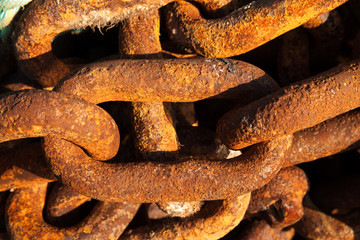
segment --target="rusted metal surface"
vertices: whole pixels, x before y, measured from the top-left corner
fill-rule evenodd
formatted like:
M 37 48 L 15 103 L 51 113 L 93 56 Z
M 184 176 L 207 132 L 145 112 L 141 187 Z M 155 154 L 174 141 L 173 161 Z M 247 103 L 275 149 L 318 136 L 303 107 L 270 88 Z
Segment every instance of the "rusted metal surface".
M 285 155 L 283 167 L 290 166 L 305 162 L 311 161 L 338 153 L 347 149 L 357 149 L 360 145 L 360 114 L 359 109 L 357 109 L 328 120 L 310 128 L 302 130 L 293 134 L 293 140 L 291 145 Z
M 295 132 L 315 125 L 340 114 L 351 110 L 360 106 L 360 101 L 359 60 L 351 63 L 334 68 L 326 72 L 311 78 L 293 84 L 279 90 L 274 93 L 245 106 L 232 110 L 227 113 L 218 121 L 217 132 L 221 140 L 228 146 L 233 149 L 240 149 L 262 141 L 267 141 L 276 137 Z
M 114 24 L 126 18 L 146 12 L 152 9 L 156 9 L 170 2 L 169 0 L 148 1 L 150 0 L 132 1 L 119 0 L 114 2 L 110 0 L 102 1 L 98 0 L 84 1 L 68 1 L 48 0 L 44 1 L 36 0 L 26 10 L 19 21 L 13 39 L 17 58 L 21 68 L 27 73 L 30 78 L 34 79 L 44 86 L 55 86 L 57 82 L 71 72 L 76 66 L 67 64 L 58 59 L 52 52 L 51 42 L 55 36 L 64 31 L 79 28 L 83 28 L 88 26 L 95 27 L 101 27 Z
M 265 240 L 288 240 L 293 239 L 295 232 L 294 228 L 292 228 L 285 230 L 280 229 L 271 227 L 265 220 L 255 220 L 249 224 L 245 230 L 238 235 L 239 239 L 246 240 L 256 240 L 260 239 Z
M 308 182 L 305 173 L 300 169 L 296 167 L 290 167 L 281 170 L 272 180 L 263 187 L 252 192 L 251 201 L 247 211 L 250 215 L 261 211 L 265 211 L 269 217 L 272 227 L 279 228 L 284 228 L 294 224 L 303 216 L 302 200 L 308 190 Z M 272 204 L 273 208 L 270 207 Z
M 300 221 L 295 225 L 297 233 L 306 238 L 309 239 L 354 239 L 354 233 L 353 229 L 341 221 L 322 212 L 318 210 L 306 207 L 304 209 L 304 216 L 301 221 Z
M 121 22 L 119 32 L 119 52 L 121 58 L 157 58 L 161 57 L 161 53 L 162 49 L 160 39 L 160 16 L 158 10 L 151 12 L 127 19 Z
M 224 236 L 236 226 L 237 226 L 242 219 L 246 211 L 250 198 L 250 193 L 231 199 L 221 200 L 217 201 L 207 202 L 205 206 L 197 213 L 193 216 L 180 219 L 164 219 L 150 225 L 142 227 L 127 232 L 119 238 L 122 240 L 129 239 L 133 240 L 138 239 L 214 239 L 218 239 Z
M 70 212 L 78 207 L 85 202 L 90 200 L 90 198 L 84 196 L 70 189 L 59 182 L 57 182 L 53 187 L 50 192 L 46 204 L 46 216 L 53 218 L 58 218 Z
M 200 0 L 172 3 L 168 0 L 150 1 L 81 1 L 35 0 L 22 12 L 13 35 L 15 54 L 8 49 L 4 52 L 9 61 L 0 58 L 0 98 L 0 191 L 7 191 L 0 194 L 0 238 L 11 239 L 196 239 L 292 239 L 296 228 L 297 236 L 320 239 L 359 239 L 360 214 L 356 182 L 360 142 L 359 117 L 360 98 L 358 44 L 360 18 L 357 0 L 352 0 L 336 9 L 347 0 L 328 1 L 270 0 L 259 1 L 243 0 Z M 312 205 L 308 197 L 302 202 L 310 183 L 312 187 L 309 194 L 319 206 Z M 200 55 L 213 57 L 232 56 L 236 59 L 200 58 Z M 70 29 L 90 26 L 94 31 Z M 12 64 L 17 57 L 20 69 Z M 293 165 L 301 164 L 303 171 Z M 3 201 L 9 196 L 7 206 Z M 305 217 L 297 222 L 305 211 Z
M 99 103 L 109 101 L 140 101 L 191 102 L 200 100 L 222 94 L 226 95 L 236 93 L 237 96 L 243 96 L 244 101 L 249 102 L 265 95 L 277 89 L 277 84 L 263 71 L 250 64 L 241 61 L 226 59 L 153 59 L 147 60 L 122 60 L 108 61 L 89 65 L 73 73 L 61 81 L 53 91 L 66 92 L 78 96 L 92 103 Z M 249 91 L 255 92 L 249 96 Z
M 327 21 L 329 16 L 329 12 L 328 12 L 321 14 L 313 18 L 312 18 L 308 21 L 302 25 L 303 27 L 308 28 L 315 28 L 319 27 L 319 26 Z
M 172 40 L 197 53 L 206 57 L 229 57 L 239 55 L 247 52 L 305 23 L 315 16 L 328 12 L 346 2 L 348 0 L 338 0 L 327 2 L 320 0 L 315 1 L 311 0 L 283 0 L 281 1 L 271 0 L 265 1 L 254 1 L 249 4 L 244 6 L 223 18 L 212 20 L 204 19 L 197 8 L 190 3 L 183 1 L 176 1 L 167 12 L 167 28 Z
M 178 155 L 179 145 L 175 128 L 175 124 L 171 112 L 171 105 L 161 102 L 132 102 L 133 125 L 137 148 L 141 156 L 148 161 L 167 161 Z M 155 12 L 145 16 L 141 15 L 139 17 L 127 20 L 121 26 L 119 32 L 119 47 L 120 55 L 124 57 L 134 58 L 149 57 L 154 58 L 161 57 L 161 53 L 162 49 L 160 39 L 160 16 L 157 10 Z M 175 217 L 184 217 L 192 215 L 201 209 L 202 202 L 157 202 L 158 207 L 169 215 Z
M 42 215 L 42 210 L 44 206 L 47 184 L 42 184 L 31 188 L 19 189 L 14 192 L 8 201 L 7 206 L 7 215 L 6 217 L 8 232 L 12 239 L 100 239 L 117 239 L 125 229 L 135 214 L 138 208 L 138 204 L 126 203 L 117 203 L 101 202 L 97 204 L 87 218 L 80 223 L 74 226 L 66 228 L 60 228 L 52 226 L 45 222 Z M 32 200 L 37 198 L 37 202 Z
M 55 181 L 56 179 L 55 175 L 51 171 L 46 162 L 46 160 L 41 147 L 41 145 L 38 141 L 37 143 L 33 143 L 23 144 L 12 149 L 2 150 L 0 153 L 1 154 L 0 163 L 1 168 L 0 173 L 0 191 L 4 191 L 17 188 L 28 187 L 33 186 L 37 184 L 43 184 L 49 182 Z
M 111 117 L 102 109 L 79 98 L 70 95 L 41 90 L 23 90 L 25 91 L 14 92 L 4 95 L 0 98 L 0 142 L 8 141 L 23 138 L 47 136 L 53 134 L 57 134 L 64 138 L 85 148 L 90 155 L 98 159 L 108 159 L 112 157 L 116 154 L 119 144 L 120 138 L 117 126 Z
M 284 153 L 290 145 L 291 136 L 286 136 L 270 142 L 255 146 L 234 159 L 228 160 L 216 160 L 197 159 L 188 157 L 183 160 L 179 159 L 171 163 L 151 162 L 137 162 L 112 164 L 96 161 L 87 156 L 79 147 L 67 141 L 52 137 L 45 137 L 44 142 L 44 147 L 53 171 L 62 181 L 67 186 L 82 194 L 99 200 L 133 202 L 153 202 L 210 200 L 223 199 L 231 196 L 244 194 L 261 187 L 273 178 L 280 169 Z M 68 153 L 64 157 L 63 152 Z M 135 183 L 132 179 L 138 179 Z M 76 176 L 72 173 L 76 171 Z
M 177 154 L 178 148 L 179 150 L 177 136 L 172 118 L 164 103 L 160 102 L 133 102 L 132 107 L 134 132 L 136 136 L 136 143 L 138 150 L 143 158 L 146 160 L 161 161 L 166 161 L 168 158 L 173 159 Z

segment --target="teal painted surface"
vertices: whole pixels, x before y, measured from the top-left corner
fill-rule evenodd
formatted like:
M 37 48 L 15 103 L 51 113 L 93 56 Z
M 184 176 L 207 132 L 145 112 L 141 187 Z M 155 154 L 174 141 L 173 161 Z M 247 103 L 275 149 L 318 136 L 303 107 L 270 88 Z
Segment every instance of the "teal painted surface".
M 32 1 L 33 0 L 0 0 L 0 41 L 8 41 L 9 38 L 12 30 L 12 21 L 15 16 L 21 8 L 22 7 Z
M 0 30 L 4 28 L 9 25 L 16 14 L 20 9 L 23 6 L 27 4 L 33 0 L 0 0 Z

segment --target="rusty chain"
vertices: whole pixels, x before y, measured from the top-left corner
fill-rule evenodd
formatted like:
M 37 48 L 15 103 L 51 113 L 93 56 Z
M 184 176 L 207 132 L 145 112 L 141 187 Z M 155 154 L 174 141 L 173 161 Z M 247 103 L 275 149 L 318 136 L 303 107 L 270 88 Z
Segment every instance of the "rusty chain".
M 359 64 L 360 4 L 355 0 L 314 1 L 284 0 L 247 1 L 243 0 L 148 1 L 52 0 L 34 0 L 17 16 L 11 39 L 2 39 L 0 61 L 5 67 L 0 67 L 0 164 L 0 239 L 289 239 L 300 236 L 307 239 L 359 239 L 359 176 L 351 158 L 359 158 L 360 120 L 360 68 Z M 86 34 L 86 29 L 75 33 L 73 29 L 83 29 L 87 26 L 107 37 L 106 27 L 116 29 L 113 56 L 101 56 L 93 60 L 60 57 L 55 47 L 60 37 Z

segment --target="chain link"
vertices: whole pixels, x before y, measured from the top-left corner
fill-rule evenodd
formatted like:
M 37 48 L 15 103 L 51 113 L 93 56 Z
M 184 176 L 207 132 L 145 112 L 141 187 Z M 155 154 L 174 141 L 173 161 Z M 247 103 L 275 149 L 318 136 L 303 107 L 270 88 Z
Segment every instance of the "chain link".
M 357 236 L 360 203 L 358 195 L 358 175 L 351 176 L 343 167 L 327 171 L 338 177 L 331 182 L 319 181 L 306 163 L 322 158 L 330 159 L 356 153 L 360 137 L 360 74 L 357 37 L 352 31 L 360 31 L 360 16 L 351 9 L 360 6 L 355 0 L 315 1 L 283 0 L 279 1 L 215 0 L 176 1 L 168 0 L 115 1 L 83 0 L 79 1 L 35 0 L 29 4 L 17 19 L 11 42 L 0 42 L 7 50 L 3 53 L 10 70 L 0 67 L 1 90 L 0 103 L 0 203 L 0 214 L 5 220 L 0 222 L 0 239 L 292 239 L 295 233 L 309 239 L 336 238 L 352 239 Z M 87 28 L 117 27 L 115 56 L 88 63 L 74 58 L 65 60 L 56 55 L 53 43 L 69 30 Z M 22 74 L 17 81 L 11 71 Z M 358 23 L 347 27 L 349 20 Z M 16 58 L 18 68 L 11 65 Z M 9 52 L 11 43 L 15 53 Z M 315 186 L 309 190 L 310 181 Z

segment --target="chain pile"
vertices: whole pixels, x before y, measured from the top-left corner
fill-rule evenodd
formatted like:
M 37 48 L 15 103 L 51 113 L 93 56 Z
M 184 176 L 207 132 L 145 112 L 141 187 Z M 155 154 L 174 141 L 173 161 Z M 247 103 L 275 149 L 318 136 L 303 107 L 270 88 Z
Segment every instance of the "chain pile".
M 151 0 L 34 0 L 18 15 L 11 39 L 2 39 L 0 58 L 0 143 L 0 239 L 294 239 L 358 239 L 360 222 L 360 181 L 356 163 L 359 158 L 360 137 L 360 3 L 356 0 L 197 0 L 191 1 Z

